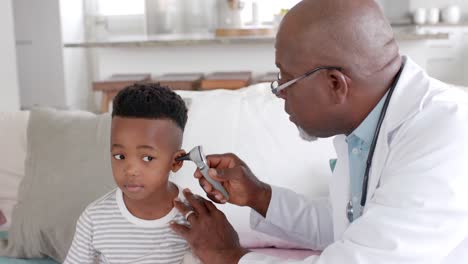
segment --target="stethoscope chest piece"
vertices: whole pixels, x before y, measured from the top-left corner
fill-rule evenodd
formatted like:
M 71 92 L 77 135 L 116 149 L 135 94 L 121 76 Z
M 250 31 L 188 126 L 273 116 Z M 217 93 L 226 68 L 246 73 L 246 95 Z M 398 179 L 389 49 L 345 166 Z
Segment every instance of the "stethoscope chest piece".
M 353 222 L 354 218 L 354 209 L 352 203 L 352 201 L 349 201 L 347 205 L 346 212 L 348 221 L 351 223 Z

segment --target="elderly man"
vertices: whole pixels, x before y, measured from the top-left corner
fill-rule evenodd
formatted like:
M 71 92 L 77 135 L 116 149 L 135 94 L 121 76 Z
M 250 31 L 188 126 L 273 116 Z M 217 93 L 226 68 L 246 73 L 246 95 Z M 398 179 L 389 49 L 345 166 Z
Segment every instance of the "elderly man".
M 335 136 L 337 159 L 330 185 L 328 202 L 309 201 L 294 192 L 259 181 L 244 162 L 232 154 L 209 156 L 210 175 L 224 186 L 230 195 L 229 203 L 252 207 L 251 222 L 256 230 L 296 242 L 307 248 L 323 251 L 321 255 L 290 263 L 321 263 L 325 264 L 362 263 L 468 263 L 468 100 L 465 94 L 431 78 L 409 58 L 401 57 L 390 26 L 373 0 L 303 0 L 288 13 L 281 24 L 276 41 L 276 63 L 281 73 L 278 81 L 272 84 L 273 92 L 285 101 L 285 110 L 306 139 Z M 248 251 L 240 246 L 237 235 L 222 213 L 210 202 L 186 192 L 186 196 L 192 207 L 188 207 L 176 201 L 177 208 L 188 215 L 191 228 L 173 224 L 173 229 L 187 239 L 196 255 L 205 263 L 286 263 L 286 261 Z M 228 202 L 197 171 L 195 175 L 211 199 L 217 202 Z

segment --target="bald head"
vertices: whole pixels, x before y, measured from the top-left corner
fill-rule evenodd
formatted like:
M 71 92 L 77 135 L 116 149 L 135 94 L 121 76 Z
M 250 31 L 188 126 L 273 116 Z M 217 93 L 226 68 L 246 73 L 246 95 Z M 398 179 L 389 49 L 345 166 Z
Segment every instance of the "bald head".
M 303 0 L 287 13 L 280 26 L 276 40 L 276 62 L 282 74 L 283 83 L 299 77 L 317 67 L 324 66 L 340 67 L 340 70 L 334 69 L 323 70 L 296 82 L 292 88 L 285 88 L 279 94 L 285 101 L 285 110 L 295 124 L 312 136 L 327 137 L 339 134 L 350 134 L 368 115 L 390 88 L 402 66 L 402 59 L 391 27 L 377 4 L 374 0 Z
M 385 71 L 394 64 L 398 65 L 400 59 L 398 47 L 394 38 L 392 29 L 377 4 L 374 0 L 303 0 L 290 11 L 283 20 L 279 30 L 276 44 L 278 49 L 282 48 L 286 49 L 292 65 L 309 65 L 308 67 L 315 65 L 341 66 L 351 77 L 366 80 Z

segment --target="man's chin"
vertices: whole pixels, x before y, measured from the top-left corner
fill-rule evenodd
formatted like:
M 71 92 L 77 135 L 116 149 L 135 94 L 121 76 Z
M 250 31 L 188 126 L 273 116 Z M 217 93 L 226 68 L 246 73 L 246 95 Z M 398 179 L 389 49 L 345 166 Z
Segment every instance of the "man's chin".
M 310 142 L 318 140 L 318 137 L 314 136 L 313 136 L 309 134 L 302 128 L 298 126 L 297 127 L 299 131 L 300 137 L 304 140 Z

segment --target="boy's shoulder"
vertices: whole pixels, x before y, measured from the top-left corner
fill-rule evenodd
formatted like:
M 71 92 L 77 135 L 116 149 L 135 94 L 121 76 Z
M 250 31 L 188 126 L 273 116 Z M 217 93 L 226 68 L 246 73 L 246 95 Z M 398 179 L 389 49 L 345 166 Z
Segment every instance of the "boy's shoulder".
M 104 208 L 105 207 L 113 206 L 116 205 L 116 194 L 117 188 L 107 193 L 94 201 L 87 206 L 83 213 L 90 215 L 94 213 L 98 212 Z

